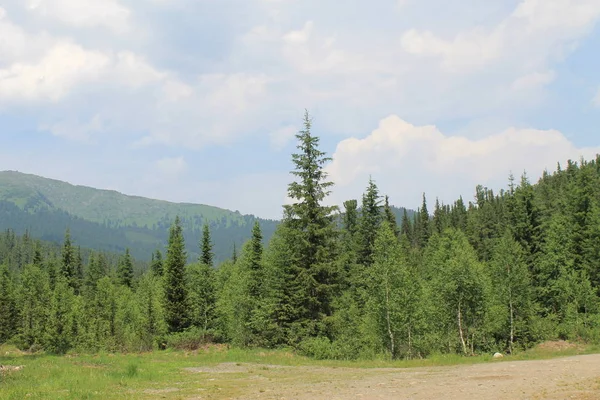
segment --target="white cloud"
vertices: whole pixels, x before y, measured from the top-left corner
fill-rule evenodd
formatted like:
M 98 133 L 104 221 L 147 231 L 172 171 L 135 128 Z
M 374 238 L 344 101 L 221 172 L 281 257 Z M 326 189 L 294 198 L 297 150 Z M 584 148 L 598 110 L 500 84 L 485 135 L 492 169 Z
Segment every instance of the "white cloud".
M 187 168 L 187 164 L 183 156 L 178 157 L 168 157 L 160 159 L 156 162 L 156 166 L 159 172 L 163 174 L 170 175 L 178 175 L 184 172 Z
M 597 92 L 595 98 L 594 96 L 593 102 L 596 106 L 600 107 L 600 87 Z
M 83 82 L 97 80 L 99 76 L 108 65 L 110 61 L 105 54 L 95 51 L 86 50 L 75 44 L 65 42 L 54 45 L 39 62 L 31 64 L 17 62 L 4 69 L 0 69 L 0 100 L 15 100 L 19 101 L 42 100 L 56 102 L 65 97 L 74 86 Z
M 551 57 L 560 57 L 565 45 L 572 45 L 572 42 L 587 32 L 600 15 L 600 2 L 596 0 L 523 0 L 516 8 L 512 14 L 493 28 L 479 27 L 458 33 L 453 39 L 443 39 L 429 31 L 409 30 L 402 35 L 401 44 L 404 50 L 411 54 L 427 56 L 441 56 L 444 69 L 456 72 L 467 72 L 481 68 L 499 60 L 517 62 L 532 68 L 545 65 Z
M 29 0 L 27 6 L 28 10 L 37 16 L 44 18 L 50 18 L 71 26 L 78 28 L 93 28 L 97 27 L 109 29 L 115 33 L 125 33 L 130 29 L 129 20 L 131 12 L 117 0 Z
M 378 128 L 363 139 L 347 139 L 340 142 L 333 155 L 333 162 L 326 168 L 336 185 L 333 199 L 338 205 L 346 198 L 360 198 L 370 173 L 384 194 L 389 194 L 393 204 L 416 208 L 420 200 L 419 193 L 423 191 L 430 197 L 439 196 L 444 202 L 450 202 L 461 196 L 470 201 L 476 184 L 484 184 L 495 190 L 506 186 L 508 176 L 511 171 L 517 176 L 526 170 L 529 176 L 538 176 L 545 169 L 554 170 L 557 161 L 564 162 L 568 159 L 578 160 L 580 156 L 591 158 L 600 152 L 600 148 L 578 148 L 561 133 L 554 130 L 544 131 L 540 130 L 511 128 L 479 140 L 473 140 L 465 137 L 445 135 L 434 126 L 415 126 L 393 115 L 380 121 Z

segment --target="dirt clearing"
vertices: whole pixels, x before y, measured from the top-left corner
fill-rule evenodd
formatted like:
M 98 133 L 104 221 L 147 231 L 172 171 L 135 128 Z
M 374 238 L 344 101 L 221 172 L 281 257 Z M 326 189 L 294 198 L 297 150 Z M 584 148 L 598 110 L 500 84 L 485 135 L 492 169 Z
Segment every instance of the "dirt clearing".
M 199 398 L 222 399 L 298 399 L 302 400 L 371 399 L 441 399 L 449 400 L 474 399 L 600 399 L 600 355 L 582 355 L 548 360 L 522 361 L 513 361 L 506 359 L 489 363 L 462 366 L 395 369 L 394 368 L 374 369 L 316 367 L 282 367 L 272 368 L 255 364 L 234 365 L 229 364 L 209 370 L 195 370 L 200 381 L 208 380 L 219 386 L 237 387 L 236 393 L 225 390 L 221 398 L 217 391 Z

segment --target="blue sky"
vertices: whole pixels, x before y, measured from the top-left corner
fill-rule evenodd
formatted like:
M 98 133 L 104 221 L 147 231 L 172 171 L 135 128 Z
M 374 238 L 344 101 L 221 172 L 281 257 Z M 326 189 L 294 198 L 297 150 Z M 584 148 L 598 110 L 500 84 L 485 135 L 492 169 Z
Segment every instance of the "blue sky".
M 430 200 L 453 201 L 459 194 L 470 200 L 478 182 L 493 188 L 505 187 L 509 173 L 527 171 L 532 178 L 570 158 L 591 157 L 600 152 L 600 0 L 456 0 L 390 0 L 358 1 L 300 0 L 4 0 L 0 9 L 0 170 L 18 170 L 85 185 L 168 200 L 204 203 L 278 219 L 285 200 L 294 141 L 305 107 L 310 110 L 323 147 L 335 160 L 326 167 L 336 185 L 330 202 L 339 204 L 347 198 L 360 198 L 370 174 L 395 205 L 417 207 L 424 191 Z

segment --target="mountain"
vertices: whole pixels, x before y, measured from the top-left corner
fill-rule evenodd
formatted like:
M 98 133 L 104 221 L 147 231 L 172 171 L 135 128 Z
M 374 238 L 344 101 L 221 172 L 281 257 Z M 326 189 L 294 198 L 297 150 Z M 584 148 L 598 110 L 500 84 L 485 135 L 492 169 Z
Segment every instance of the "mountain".
M 28 230 L 32 237 L 55 242 L 62 242 L 67 226 L 79 246 L 115 252 L 122 252 L 129 247 L 133 256 L 142 260 L 148 260 L 155 249 L 164 249 L 168 236 L 168 229 L 178 214 L 181 218 L 190 259 L 197 259 L 199 250 L 198 245 L 203 225 L 206 221 L 211 228 L 216 262 L 221 261 L 231 256 L 234 242 L 239 249 L 245 240 L 249 238 L 255 221 L 259 221 L 266 242 L 272 235 L 278 222 L 206 205 L 170 202 L 126 195 L 110 190 L 101 190 L 18 172 L 6 171 L 0 173 L 0 229 L 12 228 L 19 235 Z

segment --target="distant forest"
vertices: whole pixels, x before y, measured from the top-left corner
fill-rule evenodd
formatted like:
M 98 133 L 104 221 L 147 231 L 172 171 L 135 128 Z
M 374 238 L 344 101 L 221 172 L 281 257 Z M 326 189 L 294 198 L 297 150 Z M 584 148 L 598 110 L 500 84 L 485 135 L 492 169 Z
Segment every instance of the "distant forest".
M 434 353 L 478 354 L 488 352 L 517 352 L 552 338 L 600 342 L 600 158 L 557 165 L 555 172 L 545 172 L 535 185 L 525 174 L 518 178 L 508 177 L 508 188 L 496 192 L 482 186 L 475 187 L 475 201 L 465 203 L 461 197 L 451 204 L 428 203 L 425 195 L 417 213 L 394 213 L 387 197 L 380 193 L 375 180 L 368 181 L 362 199 L 345 201 L 341 210 L 323 205 L 332 186 L 323 168 L 330 159 L 319 148 L 319 138 L 311 134 L 311 118 L 305 114 L 304 129 L 297 134 L 298 152 L 292 155 L 294 180 L 287 189 L 293 204 L 284 206 L 284 217 L 267 244 L 260 223 L 254 222 L 250 239 L 221 263 L 214 261 L 214 233 L 208 225 L 198 232 L 199 254 L 189 263 L 180 217 L 171 223 L 166 252 L 154 251 L 150 264 L 136 263 L 128 251 L 117 255 L 78 249 L 72 229 L 57 248 L 8 231 L 0 237 L 0 342 L 10 342 L 24 349 L 63 353 L 70 351 L 141 351 L 166 348 L 194 348 L 208 342 L 228 343 L 233 346 L 270 348 L 291 347 L 311 357 L 335 359 L 379 358 L 404 359 L 426 357 Z

